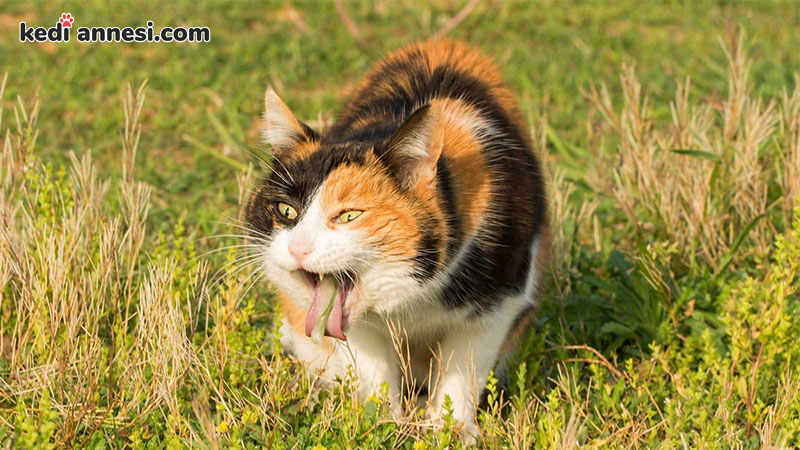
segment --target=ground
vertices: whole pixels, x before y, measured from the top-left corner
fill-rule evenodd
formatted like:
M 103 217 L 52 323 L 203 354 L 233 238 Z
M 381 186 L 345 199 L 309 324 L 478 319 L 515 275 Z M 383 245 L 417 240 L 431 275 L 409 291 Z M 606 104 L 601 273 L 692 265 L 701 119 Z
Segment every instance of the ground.
M 365 70 L 389 50 L 444 30 L 492 55 L 515 94 L 548 167 L 556 243 L 539 317 L 512 365 L 510 384 L 503 392 L 490 385 L 489 405 L 480 411 L 483 446 L 516 448 L 589 446 L 775 447 L 800 445 L 800 373 L 796 373 L 799 301 L 800 219 L 792 210 L 800 193 L 800 52 L 800 10 L 795 3 L 649 3 L 477 2 L 450 0 L 431 6 L 414 1 L 262 3 L 0 3 L 0 77 L 7 72 L 0 128 L 4 142 L 0 171 L 0 437 L 3 446 L 204 446 L 445 448 L 459 445 L 454 424 L 433 429 L 412 409 L 403 420 L 392 420 L 381 398 L 354 399 L 347 379 L 330 394 L 312 390 L 313 376 L 282 356 L 272 325 L 276 313 L 269 286 L 256 276 L 236 238 L 240 184 L 248 185 L 269 154 L 257 136 L 264 89 L 272 85 L 296 114 L 319 128 L 328 123 Z M 19 43 L 19 22 L 52 27 L 62 12 L 71 12 L 76 26 L 207 25 L 212 31 L 210 43 Z M 141 114 L 135 119 L 138 88 L 146 79 Z

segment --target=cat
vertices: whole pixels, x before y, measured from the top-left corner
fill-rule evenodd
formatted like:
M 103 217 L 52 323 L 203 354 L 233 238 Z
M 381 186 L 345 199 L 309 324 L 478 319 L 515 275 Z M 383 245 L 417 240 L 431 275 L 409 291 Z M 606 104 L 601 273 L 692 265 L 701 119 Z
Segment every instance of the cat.
M 273 151 L 272 171 L 259 183 L 243 210 L 267 279 L 277 288 L 282 316 L 279 330 L 283 347 L 329 380 L 346 374 L 350 365 L 356 373 L 359 392 L 369 396 L 387 383 L 392 410 L 400 411 L 406 372 L 417 385 L 433 384 L 428 410 L 435 419 L 443 414 L 445 398 L 450 397 L 453 417 L 460 423 L 466 436 L 476 436 L 475 412 L 491 370 L 501 371 L 520 336 L 527 330 L 537 304 L 548 241 L 547 199 L 541 165 L 532 151 L 525 122 L 494 64 L 478 51 L 459 41 L 435 40 L 400 48 L 374 67 L 350 97 L 329 129 L 320 134 L 296 118 L 272 88 L 266 91 L 262 135 Z M 427 379 L 432 361 L 439 378 L 433 382 Z M 326 335 L 319 343 L 311 339 L 316 329 Z M 401 359 L 411 363 L 410 372 L 402 370 Z M 396 346 L 410 353 L 404 359 Z

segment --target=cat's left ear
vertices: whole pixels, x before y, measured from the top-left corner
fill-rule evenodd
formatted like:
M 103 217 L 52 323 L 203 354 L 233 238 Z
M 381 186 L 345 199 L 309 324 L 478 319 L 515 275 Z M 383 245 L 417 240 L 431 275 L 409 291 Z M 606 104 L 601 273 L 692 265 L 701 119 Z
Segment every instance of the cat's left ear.
M 440 114 L 438 110 L 430 105 L 425 105 L 417 110 L 407 118 L 390 139 L 384 148 L 378 152 L 378 156 L 391 167 L 395 175 L 406 188 L 411 189 L 429 187 L 435 182 L 437 164 L 442 151 L 443 137 L 440 127 Z
M 275 152 L 281 153 L 289 152 L 299 143 L 309 139 L 316 139 L 316 133 L 309 127 L 297 119 L 290 110 L 271 87 L 266 90 L 265 100 L 264 124 L 262 130 L 262 135 L 266 143 L 270 144 Z

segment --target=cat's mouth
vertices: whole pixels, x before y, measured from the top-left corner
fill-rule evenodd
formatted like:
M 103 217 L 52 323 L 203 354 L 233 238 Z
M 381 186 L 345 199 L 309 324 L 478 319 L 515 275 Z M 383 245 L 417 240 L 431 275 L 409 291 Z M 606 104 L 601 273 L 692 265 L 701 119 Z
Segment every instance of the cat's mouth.
M 349 323 L 349 310 L 347 303 L 348 296 L 355 286 L 356 278 L 355 274 L 350 272 L 324 273 L 317 273 L 299 269 L 298 271 L 306 281 L 312 289 L 312 302 L 307 313 L 305 328 L 305 335 L 313 338 L 314 329 L 322 327 L 324 321 L 324 334 L 345 341 L 344 331 Z

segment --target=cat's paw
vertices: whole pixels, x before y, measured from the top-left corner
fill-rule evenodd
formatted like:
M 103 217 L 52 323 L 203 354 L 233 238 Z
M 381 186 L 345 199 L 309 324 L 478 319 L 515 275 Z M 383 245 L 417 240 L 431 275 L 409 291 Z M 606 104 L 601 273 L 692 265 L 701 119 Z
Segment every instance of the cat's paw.
M 399 399 L 389 399 L 389 406 L 391 417 L 396 420 L 400 420 L 404 418 L 405 414 L 401 404 L 401 400 Z
M 461 423 L 461 427 L 459 433 L 462 443 L 466 446 L 475 446 L 477 443 L 480 436 L 480 431 L 476 423 L 472 420 L 468 420 L 468 421 Z
M 378 403 L 382 402 L 387 407 L 391 417 L 395 420 L 401 420 L 404 416 L 404 412 L 402 404 L 402 398 L 396 386 L 387 381 L 378 383 L 376 378 L 371 380 L 358 379 L 358 390 L 360 398 Z
M 480 430 L 475 421 L 471 419 L 463 420 L 456 420 L 455 428 L 457 431 L 462 443 L 463 444 L 468 447 L 476 446 L 481 435 Z M 442 417 L 430 417 L 435 427 L 441 428 L 444 424 Z
M 437 427 L 442 427 L 445 423 L 448 415 L 455 420 L 455 428 L 457 429 L 462 442 L 466 446 L 475 446 L 481 434 L 478 426 L 473 416 L 468 414 L 460 414 L 449 406 L 447 407 L 442 403 L 439 407 L 435 404 L 429 405 L 425 410 L 425 416 Z

